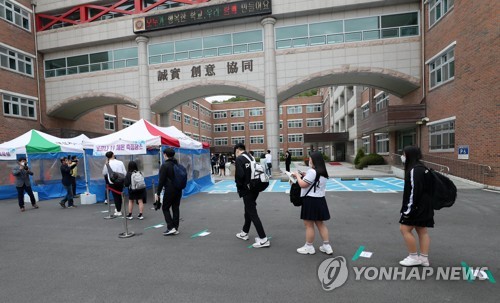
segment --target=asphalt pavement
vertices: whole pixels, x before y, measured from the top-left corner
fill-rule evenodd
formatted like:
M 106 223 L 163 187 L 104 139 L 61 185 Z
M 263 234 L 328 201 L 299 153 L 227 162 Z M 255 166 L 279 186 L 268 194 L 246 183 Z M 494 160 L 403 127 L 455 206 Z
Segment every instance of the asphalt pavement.
M 164 219 L 162 213 L 151 210 L 152 203 L 146 204 L 145 219 L 128 221 L 128 229 L 136 235 L 122 240 L 118 235 L 124 231 L 124 219 L 105 220 L 107 204 L 81 205 L 75 209 L 61 209 L 57 200 L 41 201 L 39 209 L 32 209 L 28 204 L 26 212 L 21 213 L 15 200 L 0 200 L 0 302 L 279 302 L 498 302 L 500 267 L 498 251 L 500 244 L 500 204 L 499 193 L 468 189 L 459 191 L 458 200 L 452 208 L 439 211 L 435 216 L 436 227 L 430 230 L 431 242 L 430 262 L 432 268 L 445 267 L 487 267 L 494 280 L 446 281 L 429 278 L 425 280 L 396 281 L 357 279 L 353 267 L 400 267 L 397 262 L 407 255 L 398 222 L 402 193 L 328 192 L 327 199 L 332 217 L 327 223 L 335 256 L 343 256 L 347 261 L 349 276 L 345 284 L 331 291 L 324 291 L 318 277 L 318 268 L 323 261 L 332 257 L 319 252 L 320 238 L 316 235 L 316 255 L 302 256 L 295 251 L 304 244 L 304 226 L 299 218 L 300 208 L 293 207 L 286 193 L 262 193 L 258 199 L 258 210 L 267 234 L 271 237 L 271 248 L 248 248 L 252 241 L 243 241 L 234 237 L 243 224 L 243 205 L 236 193 L 218 194 L 199 193 L 182 200 L 180 234 L 168 237 L 162 236 Z M 369 258 L 353 259 L 360 247 L 374 254 Z M 192 237 L 205 230 L 211 233 L 203 237 Z M 253 226 L 250 231 L 251 239 L 257 236 Z

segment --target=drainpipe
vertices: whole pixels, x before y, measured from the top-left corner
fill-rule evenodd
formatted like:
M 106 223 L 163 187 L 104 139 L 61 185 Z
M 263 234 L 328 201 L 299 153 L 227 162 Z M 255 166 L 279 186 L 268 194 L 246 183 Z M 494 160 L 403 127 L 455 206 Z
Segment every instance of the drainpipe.
M 35 52 L 35 58 L 36 74 L 37 90 L 38 104 L 39 118 L 39 122 L 40 126 L 44 127 L 42 119 L 41 95 L 40 90 L 40 75 L 39 71 L 38 50 L 37 39 L 36 24 L 35 11 L 36 5 L 36 1 L 32 0 L 34 1 L 31 1 L 32 13 L 32 20 L 34 36 Z

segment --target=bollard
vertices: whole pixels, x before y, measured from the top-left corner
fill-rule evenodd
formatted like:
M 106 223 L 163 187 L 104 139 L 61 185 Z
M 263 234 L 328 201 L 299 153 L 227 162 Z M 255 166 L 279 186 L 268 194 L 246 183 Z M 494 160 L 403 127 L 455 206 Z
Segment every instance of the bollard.
M 128 229 L 128 220 L 125 215 L 123 218 L 124 220 L 124 224 L 125 232 L 119 234 L 119 238 L 129 238 L 134 236 L 136 234 L 133 232 L 129 232 Z M 126 203 L 124 197 L 123 191 L 121 194 L 124 213 L 125 214 L 127 214 L 127 212 L 128 198 Z
M 155 188 L 154 179 L 152 182 L 153 199 L 154 200 L 153 203 L 153 208 L 152 206 L 151 210 L 155 210 L 154 203 L 156 203 L 156 200 L 154 199 L 154 195 L 156 191 L 155 192 Z
M 111 211 L 111 204 L 109 192 L 108 186 L 106 184 L 106 196 L 108 203 L 108 216 L 104 217 L 104 219 L 112 219 L 116 218 L 112 212 Z

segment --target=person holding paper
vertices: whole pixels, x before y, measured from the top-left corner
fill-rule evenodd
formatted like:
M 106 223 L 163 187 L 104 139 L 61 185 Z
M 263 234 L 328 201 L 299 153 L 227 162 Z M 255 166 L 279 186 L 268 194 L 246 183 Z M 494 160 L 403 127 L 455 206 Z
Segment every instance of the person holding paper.
M 65 202 L 68 202 L 68 208 L 75 208 L 73 197 L 72 182 L 71 170 L 78 164 L 76 163 L 72 163 L 70 158 L 64 157 L 60 159 L 61 163 L 61 167 L 60 168 L 62 179 L 61 181 L 66 191 L 66 195 L 60 202 L 61 208 L 66 208 Z
M 25 212 L 24 201 L 24 192 L 26 192 L 30 198 L 31 203 L 33 208 L 39 208 L 37 204 L 36 205 L 36 200 L 32 190 L 29 176 L 34 174 L 29 168 L 27 164 L 26 158 L 22 157 L 23 158 L 19 158 L 18 163 L 19 166 L 12 170 L 12 175 L 16 177 L 15 184 L 18 195 L 18 202 L 21 212 Z
M 166 148 L 163 152 L 165 162 L 161 166 L 159 172 L 159 180 L 157 190 L 155 194 L 155 201 L 158 201 L 163 188 L 165 189 L 162 204 L 162 209 L 167 226 L 167 230 L 163 234 L 164 236 L 179 235 L 180 208 L 180 204 L 182 196 L 182 190 L 175 188 L 173 181 L 175 177 L 174 166 L 178 163 L 174 156 L 175 156 L 175 151 L 171 148 Z M 172 208 L 172 214 L 170 211 Z
M 334 253 L 329 241 L 329 232 L 324 222 L 330 219 L 330 215 L 325 196 L 326 184 L 329 177 L 326 168 L 324 160 L 320 152 L 311 152 L 309 163 L 310 169 L 304 174 L 296 172 L 294 174 L 301 189 L 301 195 L 303 203 L 300 217 L 304 222 L 306 230 L 306 242 L 304 246 L 297 249 L 298 254 L 315 254 L 315 249 L 313 245 L 315 234 L 315 224 L 324 242 L 319 248 L 320 251 L 329 255 Z

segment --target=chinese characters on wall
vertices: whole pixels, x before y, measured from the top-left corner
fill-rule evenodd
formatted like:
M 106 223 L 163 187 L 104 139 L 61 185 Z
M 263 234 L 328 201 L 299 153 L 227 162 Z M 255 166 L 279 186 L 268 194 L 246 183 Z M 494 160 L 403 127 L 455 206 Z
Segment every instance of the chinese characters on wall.
M 157 77 L 158 81 L 166 81 L 170 80 L 181 79 L 181 76 L 193 78 L 211 77 L 216 75 L 215 70 L 215 64 L 208 64 L 204 65 L 197 65 L 193 66 L 189 71 L 181 75 L 181 68 L 176 68 L 160 70 L 157 73 Z M 226 63 L 226 71 L 228 75 L 248 72 L 253 72 L 253 60 L 242 60 L 241 62 L 231 61 Z

